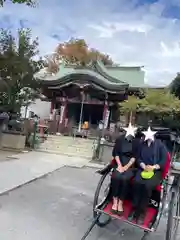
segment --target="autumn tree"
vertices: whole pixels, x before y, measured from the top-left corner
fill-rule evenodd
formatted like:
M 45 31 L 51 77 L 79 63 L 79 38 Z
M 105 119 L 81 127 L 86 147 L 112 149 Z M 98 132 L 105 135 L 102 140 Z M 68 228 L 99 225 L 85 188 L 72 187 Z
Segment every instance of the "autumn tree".
M 12 3 L 25 4 L 32 7 L 35 6 L 36 2 L 35 0 L 11 0 Z M 0 7 L 4 6 L 4 3 L 8 1 L 6 0 L 0 0 Z
M 103 53 L 102 53 L 95 49 L 91 48 L 89 48 L 87 43 L 86 43 L 84 39 L 72 39 L 67 42 L 59 44 L 55 51 L 55 53 L 51 55 L 51 57 L 47 59 L 48 61 L 48 68 L 50 72 L 56 72 L 58 68 L 58 64 L 60 60 L 63 60 L 65 63 L 70 64 L 74 64 L 78 65 L 83 66 L 87 65 L 90 61 L 99 59 L 100 60 L 106 65 L 112 65 L 112 61 L 109 56 Z
M 42 61 L 39 57 L 36 61 L 38 53 L 38 39 L 31 40 L 31 34 L 30 30 L 18 30 L 18 39 L 15 39 L 10 31 L 2 30 L 0 32 L 0 103 L 1 109 L 8 111 L 19 111 L 21 106 L 25 105 L 36 97 L 36 91 L 39 87 L 38 83 L 34 77 L 34 73 L 40 70 L 42 66 Z

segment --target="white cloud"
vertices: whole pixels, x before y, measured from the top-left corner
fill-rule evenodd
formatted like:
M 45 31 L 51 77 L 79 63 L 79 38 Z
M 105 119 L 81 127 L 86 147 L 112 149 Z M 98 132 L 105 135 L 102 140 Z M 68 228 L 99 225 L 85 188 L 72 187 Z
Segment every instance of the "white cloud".
M 165 57 L 175 57 L 173 58 L 178 57 L 179 59 L 180 55 L 180 42 L 174 42 L 172 43 L 172 47 L 168 46 L 163 42 L 161 42 L 162 56 Z
M 145 34 L 149 32 L 152 28 L 152 26 L 140 23 L 141 22 L 134 23 L 136 22 L 126 22 L 122 23 L 116 22 L 105 22 L 101 25 L 103 26 L 95 25 L 91 25 L 91 24 L 88 26 L 97 31 L 100 32 L 99 38 L 110 38 L 114 37 L 114 33 L 115 34 L 118 32 L 124 32 L 124 31 L 132 33 L 138 32 L 139 33 L 145 33 Z
M 180 54 L 180 49 L 179 45 L 180 37 L 180 21 L 171 17 L 163 17 L 163 13 L 170 4 L 165 0 L 160 0 L 153 4 L 146 4 L 137 6 L 138 0 L 127 1 L 123 0 L 101 0 L 97 1 L 93 0 L 84 0 L 78 1 L 70 0 L 66 1 L 52 0 L 39 0 L 39 6 L 35 9 L 31 9 L 25 6 L 15 5 L 7 5 L 0 10 L 0 24 L 6 25 L 14 30 L 20 26 L 19 22 L 25 26 L 32 28 L 33 36 L 39 36 L 41 54 L 53 52 L 56 46 L 60 41 L 64 41 L 72 37 L 83 37 L 89 43 L 90 47 L 94 47 L 110 55 L 117 62 L 121 64 L 139 64 L 145 66 L 146 74 L 146 78 L 149 84 L 156 85 L 160 85 L 169 83 L 179 70 Z M 174 5 L 178 6 L 178 1 L 174 0 Z

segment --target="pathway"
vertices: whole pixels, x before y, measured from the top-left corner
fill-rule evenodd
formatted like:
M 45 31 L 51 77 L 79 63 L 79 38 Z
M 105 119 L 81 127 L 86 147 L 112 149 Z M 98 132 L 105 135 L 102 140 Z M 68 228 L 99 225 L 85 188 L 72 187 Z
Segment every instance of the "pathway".
M 20 186 L 30 182 L 46 175 L 64 166 L 70 166 L 81 167 L 88 164 L 89 160 L 81 158 L 75 157 L 71 157 L 53 154 L 44 153 L 38 152 L 27 152 L 29 153 L 24 153 L 12 155 L 11 158 L 16 160 L 0 162 L 0 194 L 2 194 Z
M 80 240 L 82 236 L 92 222 L 92 209 L 94 193 L 98 183 L 100 176 L 95 173 L 95 168 L 79 168 L 63 167 L 47 176 L 13 191 L 6 195 L 0 197 L 0 205 L 1 209 L 0 220 L 0 239 L 5 240 L 76 240 Z M 104 228 L 98 228 L 96 225 L 86 240 L 139 240 L 143 233 L 140 229 L 128 225 L 118 221 L 112 221 L 109 225 Z M 162 219 L 156 233 L 152 233 L 146 240 L 165 240 L 166 219 L 162 217 Z M 178 235 L 176 240 L 180 239 L 180 235 Z

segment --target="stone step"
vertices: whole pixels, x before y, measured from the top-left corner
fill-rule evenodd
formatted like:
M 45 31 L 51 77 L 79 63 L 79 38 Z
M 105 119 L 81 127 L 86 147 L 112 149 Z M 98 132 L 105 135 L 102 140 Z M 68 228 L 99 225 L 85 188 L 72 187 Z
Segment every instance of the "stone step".
M 61 136 L 55 135 L 49 135 L 46 137 L 53 139 L 57 138 L 66 140 L 67 139 L 76 139 L 83 140 L 92 141 L 92 139 L 87 138 L 75 137 L 69 136 L 65 136 L 59 135 Z
M 65 147 L 70 146 L 84 148 L 89 148 L 89 149 L 93 148 L 93 145 L 83 144 L 78 144 L 72 143 L 74 144 L 68 143 L 70 144 L 66 143 L 57 143 L 48 142 L 40 144 L 44 146 L 50 146 L 48 145 L 54 146 L 54 145 L 58 146 L 62 146 Z
M 72 148 L 68 147 L 69 148 L 64 149 L 66 148 L 62 148 L 54 147 L 53 148 L 47 147 L 39 147 L 39 149 L 49 150 L 53 150 L 61 152 L 79 152 L 90 153 L 93 151 L 89 149 Z
M 42 147 L 49 148 L 55 148 L 53 147 L 58 148 L 65 149 L 71 147 L 69 148 L 82 149 L 86 149 L 90 150 L 94 148 L 92 147 L 94 146 L 90 145 L 74 144 L 64 144 L 58 143 L 60 144 L 56 144 L 49 142 L 45 143 L 39 145 Z
M 68 144 L 70 145 L 66 144 L 55 144 L 49 143 L 45 143 L 40 145 L 41 147 L 50 148 L 55 148 L 53 147 L 60 148 L 67 148 L 69 147 L 83 149 L 89 149 L 89 150 L 93 149 L 93 148 L 92 144 L 91 146 L 86 145 L 82 145 L 78 144 L 80 145 L 76 144 L 78 145 L 73 144 L 75 145 Z
M 62 136 L 48 135 L 47 138 L 50 139 L 60 139 L 64 141 L 68 141 L 72 140 L 77 141 L 85 141 L 90 142 L 94 140 L 95 139 L 82 138 L 72 137 L 66 136 Z
M 93 142 L 91 141 L 92 142 L 80 141 L 77 140 L 76 142 L 75 140 L 71 141 L 72 140 L 69 141 L 65 140 L 67 141 L 61 140 L 54 140 L 48 139 L 43 143 L 48 142 L 50 142 L 54 144 L 61 144 L 59 143 L 64 144 L 68 144 L 68 145 L 72 144 L 76 144 L 89 145 L 93 145 Z
M 77 143 L 88 144 L 92 144 L 95 142 L 93 141 L 89 141 L 82 139 L 83 140 L 74 139 L 76 140 L 72 139 L 67 140 L 59 139 L 52 139 L 46 138 L 48 139 L 44 141 L 54 142 L 58 142 L 71 143 Z
M 83 152 L 78 153 L 72 152 L 74 153 L 68 152 L 66 153 L 64 152 L 52 150 L 39 149 L 35 150 L 39 152 L 44 152 L 52 154 L 63 155 L 69 156 L 74 157 L 72 156 L 76 157 L 80 157 L 90 159 L 92 159 L 92 154 L 82 153 Z
M 93 146 L 93 142 L 79 141 L 64 141 L 58 140 L 56 141 L 48 139 L 46 141 L 41 144 L 42 145 L 56 145 L 67 146 L 71 146 L 69 145 L 74 146 L 78 146 L 91 148 Z
M 36 150 L 39 151 L 44 152 L 57 154 L 61 155 L 65 154 L 64 155 L 79 157 L 87 158 L 92 159 L 93 151 L 93 140 L 79 138 L 75 138 L 62 136 L 48 136 L 47 140 L 45 142 L 41 143 L 38 149 Z
M 67 152 L 77 152 L 81 153 L 80 152 L 86 153 L 90 153 L 94 152 L 90 149 L 85 149 L 75 148 L 69 147 L 65 148 L 61 148 L 54 146 L 56 147 L 46 147 L 40 146 L 39 149 L 48 150 L 53 150 L 53 151 L 55 150 L 56 151 L 69 153 Z
M 85 145 L 89 146 L 87 145 L 91 146 L 94 144 L 92 143 L 82 142 L 78 142 L 72 141 L 74 142 L 68 141 L 70 142 L 66 141 L 68 142 L 64 141 L 66 142 L 62 141 L 55 141 L 47 140 L 44 142 L 42 143 L 50 143 L 57 144 L 72 145 L 82 145 L 87 146 Z

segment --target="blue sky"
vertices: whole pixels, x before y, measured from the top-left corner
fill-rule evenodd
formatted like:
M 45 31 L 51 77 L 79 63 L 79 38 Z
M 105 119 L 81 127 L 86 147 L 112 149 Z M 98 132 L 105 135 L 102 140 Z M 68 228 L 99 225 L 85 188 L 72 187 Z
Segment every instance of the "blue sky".
M 3 8 L 0 8 L 0 27 L 11 29 L 14 35 L 19 27 L 28 27 L 32 29 L 32 35 L 39 38 L 41 55 L 49 54 L 53 52 L 59 42 L 65 41 L 72 37 L 80 37 L 85 39 L 90 46 L 98 49 L 103 52 L 108 53 L 112 58 L 116 62 L 123 65 L 144 65 L 146 72 L 146 80 L 149 84 L 156 85 L 161 85 L 168 84 L 180 69 L 180 0 L 144 0 L 78 0 L 39 0 L 37 8 L 30 8 L 23 5 L 13 5 L 7 2 Z

